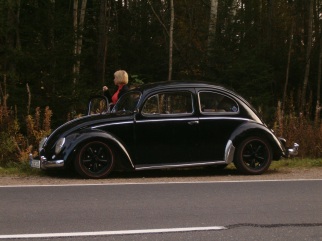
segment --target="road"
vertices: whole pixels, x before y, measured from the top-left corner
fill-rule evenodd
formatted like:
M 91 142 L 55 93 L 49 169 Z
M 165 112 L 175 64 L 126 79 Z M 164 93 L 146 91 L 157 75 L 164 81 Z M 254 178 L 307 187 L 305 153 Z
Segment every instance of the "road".
M 289 240 L 322 240 L 322 180 L 291 180 L 287 181 L 247 181 L 225 182 L 163 183 L 109 184 L 81 185 L 21 186 L 0 186 L 0 239 L 22 238 L 19 240 L 37 240 L 37 236 L 44 240 L 53 240 L 58 238 L 62 240 L 115 240 Z

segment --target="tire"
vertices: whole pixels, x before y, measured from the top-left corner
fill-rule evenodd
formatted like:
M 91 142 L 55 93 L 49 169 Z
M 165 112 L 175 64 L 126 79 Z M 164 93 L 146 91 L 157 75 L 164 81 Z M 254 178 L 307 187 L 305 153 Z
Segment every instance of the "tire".
M 107 177 L 109 173 L 113 170 L 114 164 L 114 155 L 112 150 L 109 145 L 103 142 L 99 141 L 92 141 L 83 145 L 79 150 L 76 157 L 74 164 L 76 170 L 82 177 L 89 178 L 98 179 Z
M 264 173 L 269 167 L 272 161 L 272 151 L 271 147 L 268 142 L 264 139 L 260 137 L 249 137 L 241 142 L 237 147 L 236 155 L 235 157 L 234 164 L 239 171 L 244 174 L 253 175 L 258 175 Z

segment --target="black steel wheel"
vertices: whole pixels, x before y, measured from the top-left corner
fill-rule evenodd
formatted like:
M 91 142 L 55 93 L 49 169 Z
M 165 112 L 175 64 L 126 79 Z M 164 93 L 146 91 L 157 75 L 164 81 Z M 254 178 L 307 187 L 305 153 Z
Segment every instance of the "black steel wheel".
M 80 148 L 74 163 L 75 168 L 78 173 L 82 176 L 86 178 L 93 178 L 98 179 L 107 177 L 112 170 L 114 165 L 114 157 L 113 152 L 109 145 L 103 142 L 99 141 L 92 141 L 85 144 Z
M 256 175 L 264 173 L 269 167 L 271 163 L 272 159 L 272 151 L 271 147 L 268 142 L 264 139 L 260 137 L 249 137 L 240 143 L 237 147 L 236 155 L 235 157 L 234 164 L 239 171 L 245 174 Z

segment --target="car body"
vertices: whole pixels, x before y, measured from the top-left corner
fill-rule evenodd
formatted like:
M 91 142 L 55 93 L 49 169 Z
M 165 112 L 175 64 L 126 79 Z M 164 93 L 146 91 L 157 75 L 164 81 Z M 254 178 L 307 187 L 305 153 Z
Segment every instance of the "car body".
M 86 178 L 105 178 L 113 170 L 139 170 L 207 166 L 213 165 L 223 167 L 233 162 L 238 170 L 245 174 L 261 174 L 269 168 L 271 161 L 297 154 L 299 146 L 295 143 L 292 148 L 287 148 L 285 140 L 274 135 L 273 131 L 268 128 L 258 115 L 255 109 L 242 97 L 226 88 L 209 83 L 198 81 L 168 81 L 142 85 L 125 93 L 119 100 L 111 111 L 108 110 L 97 114 L 91 114 L 90 100 L 88 115 L 68 122 L 59 127 L 49 136 L 43 139 L 39 146 L 39 158 L 34 158 L 30 154 L 30 163 L 32 167 L 44 169 L 58 168 L 70 166 L 75 168 L 80 175 Z

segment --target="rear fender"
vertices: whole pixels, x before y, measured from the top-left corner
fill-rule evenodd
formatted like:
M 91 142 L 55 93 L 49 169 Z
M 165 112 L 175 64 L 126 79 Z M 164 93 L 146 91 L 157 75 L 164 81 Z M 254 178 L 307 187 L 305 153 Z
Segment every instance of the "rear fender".
M 272 148 L 273 152 L 273 159 L 276 160 L 280 159 L 281 157 L 285 155 L 286 151 L 283 145 L 282 144 L 274 134 L 274 133 L 265 126 L 261 124 L 254 122 L 248 122 L 239 126 L 231 135 L 229 139 L 232 141 L 233 145 L 237 148 L 240 142 L 246 138 L 252 136 L 257 136 L 265 138 L 270 144 Z

